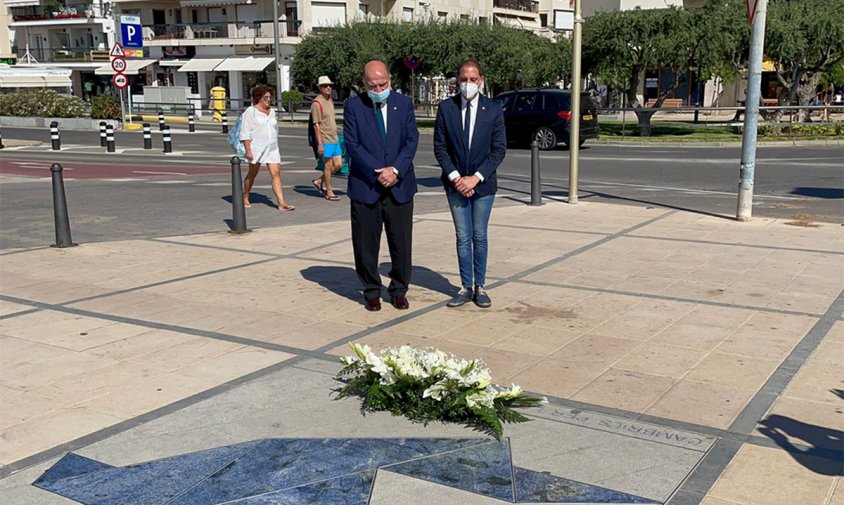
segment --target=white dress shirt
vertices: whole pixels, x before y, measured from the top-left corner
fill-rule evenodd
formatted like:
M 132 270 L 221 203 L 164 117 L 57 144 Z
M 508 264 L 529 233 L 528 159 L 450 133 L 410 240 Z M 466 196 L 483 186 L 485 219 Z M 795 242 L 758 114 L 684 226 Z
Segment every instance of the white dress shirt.
M 469 137 L 469 144 L 467 148 L 471 148 L 474 130 L 476 125 L 476 120 L 480 93 L 478 93 L 470 100 L 466 100 L 466 98 L 461 95 L 461 125 L 465 125 L 465 116 L 468 108 L 471 115 Z M 449 181 L 453 181 L 460 176 L 459 171 L 455 170 L 448 174 Z M 480 182 L 485 181 L 481 173 L 476 171 L 474 175 L 478 178 Z M 471 103 L 471 108 L 467 107 Z

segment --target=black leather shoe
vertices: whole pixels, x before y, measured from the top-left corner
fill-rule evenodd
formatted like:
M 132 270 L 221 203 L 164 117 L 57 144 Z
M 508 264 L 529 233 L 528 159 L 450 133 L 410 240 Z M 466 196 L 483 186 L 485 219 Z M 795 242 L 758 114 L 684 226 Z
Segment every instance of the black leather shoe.
M 406 297 L 401 295 L 396 295 L 391 298 L 391 302 L 394 307 L 399 310 L 405 310 L 409 308 L 409 303 Z
M 366 310 L 371 311 L 380 311 L 381 309 L 381 302 L 379 298 L 374 298 L 372 299 L 366 300 L 365 306 Z

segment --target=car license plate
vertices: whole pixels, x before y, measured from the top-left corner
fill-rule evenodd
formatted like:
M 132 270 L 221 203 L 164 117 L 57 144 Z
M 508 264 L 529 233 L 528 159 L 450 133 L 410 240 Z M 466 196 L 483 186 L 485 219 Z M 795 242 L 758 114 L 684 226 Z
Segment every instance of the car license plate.
M 584 115 L 583 118 L 584 121 L 589 121 L 593 119 L 593 116 L 591 115 Z

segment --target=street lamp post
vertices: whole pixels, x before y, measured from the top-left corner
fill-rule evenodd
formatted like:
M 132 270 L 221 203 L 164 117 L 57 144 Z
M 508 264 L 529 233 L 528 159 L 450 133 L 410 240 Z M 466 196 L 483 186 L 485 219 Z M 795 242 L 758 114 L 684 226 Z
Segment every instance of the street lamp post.
M 750 46 L 748 85 L 745 104 L 745 114 L 742 141 L 742 148 L 736 220 L 741 221 L 747 221 L 751 220 L 754 178 L 755 174 L 756 150 L 759 110 L 761 99 L 761 70 L 763 55 L 766 19 L 767 0 L 758 0 L 756 7 L 756 12 L 749 11 L 748 15 L 752 22 L 751 47 Z
M 573 50 L 572 67 L 571 104 L 569 150 L 569 191 L 568 204 L 578 204 L 579 150 L 579 129 L 581 116 L 580 111 L 581 72 L 582 28 L 581 0 L 574 0 L 574 19 L 572 52 Z
M 274 63 L 276 71 L 276 97 L 278 109 L 281 110 L 281 97 L 282 75 L 280 59 L 280 44 L 279 39 L 280 35 L 279 14 L 278 0 L 273 0 L 273 22 L 274 44 Z

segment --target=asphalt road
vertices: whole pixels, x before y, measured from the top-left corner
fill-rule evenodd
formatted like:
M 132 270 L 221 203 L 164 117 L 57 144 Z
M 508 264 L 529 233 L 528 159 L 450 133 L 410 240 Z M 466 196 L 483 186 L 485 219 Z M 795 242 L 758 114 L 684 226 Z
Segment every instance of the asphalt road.
M 49 166 L 56 161 L 63 165 L 73 238 L 77 242 L 165 236 L 227 230 L 230 217 L 231 151 L 218 127 L 202 126 L 197 133 L 188 133 L 182 124 L 173 126 L 173 154 L 162 154 L 161 135 L 153 128 L 153 149 L 145 152 L 141 132 L 116 132 L 117 153 L 107 153 L 99 145 L 99 132 L 63 131 L 61 151 L 50 151 L 49 133 L 44 129 L 3 129 L 3 140 L 8 147 L 0 153 L 0 248 L 39 247 L 54 242 L 53 220 Z M 740 147 L 647 144 L 615 145 L 587 142 L 581 152 L 579 200 L 660 206 L 731 218 L 735 216 Z M 757 153 L 753 215 L 816 220 L 844 223 L 844 148 L 832 145 L 760 146 Z M 298 208 L 293 212 L 278 212 L 272 204 L 268 173 L 262 172 L 253 191 L 253 208 L 246 213 L 251 228 L 348 219 L 348 201 L 332 202 L 320 198 L 309 182 L 317 175 L 303 125 L 281 127 L 284 197 Z M 433 152 L 431 131 L 423 131 L 415 161 L 420 193 L 415 201 L 417 214 L 447 209 Z M 530 150 L 512 146 L 499 172 L 500 190 L 496 205 L 523 205 L 530 201 Z M 565 201 L 568 190 L 568 150 L 541 153 L 542 189 L 545 200 Z M 338 194 L 344 194 L 346 178 L 337 178 Z

